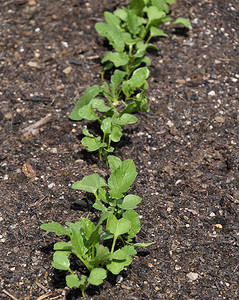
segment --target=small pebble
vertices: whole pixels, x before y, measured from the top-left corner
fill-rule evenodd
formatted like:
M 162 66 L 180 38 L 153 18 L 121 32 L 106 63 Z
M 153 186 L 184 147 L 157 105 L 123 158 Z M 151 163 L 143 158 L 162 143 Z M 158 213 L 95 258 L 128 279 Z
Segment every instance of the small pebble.
M 55 183 L 51 183 L 48 185 L 48 189 L 49 187 L 50 189 L 54 187 L 55 185 Z
M 68 66 L 70 67 L 65 68 L 63 71 L 63 73 L 67 74 L 66 75 L 70 73 L 72 69 L 72 67 Z
M 197 273 L 191 272 L 187 274 L 187 276 L 190 281 L 194 281 L 198 279 L 199 274 Z
M 216 95 L 215 90 L 214 92 L 213 90 L 209 92 L 208 95 L 211 96 L 215 96 Z

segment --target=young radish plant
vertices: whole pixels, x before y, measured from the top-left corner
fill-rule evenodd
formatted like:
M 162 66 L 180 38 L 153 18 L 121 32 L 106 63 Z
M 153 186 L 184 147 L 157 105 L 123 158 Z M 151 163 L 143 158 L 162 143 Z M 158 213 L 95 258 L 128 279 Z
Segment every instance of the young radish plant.
M 159 27 L 167 23 L 171 22 L 167 27 L 170 27 L 177 24 L 181 24 L 187 28 L 190 28 L 191 24 L 189 20 L 180 17 L 171 23 L 172 19 L 168 16 L 169 10 L 169 4 L 173 4 L 175 0 L 131 0 L 128 8 L 124 7 L 116 10 L 112 13 L 108 12 L 103 13 L 107 23 L 96 23 L 95 27 L 97 32 L 108 40 L 114 51 L 108 51 L 104 58 L 102 59 L 102 63 L 108 62 L 105 67 L 105 71 L 110 69 L 113 67 L 117 68 L 121 67 L 126 73 L 126 79 L 128 80 L 135 69 L 136 69 L 143 64 L 150 65 L 150 59 L 145 54 L 148 48 L 159 49 L 154 45 L 150 43 L 150 42 L 153 37 L 167 37 L 168 35 L 161 29 Z
M 131 264 L 132 260 L 131 256 L 137 254 L 135 247 L 146 247 L 153 243 L 133 243 L 133 239 L 140 230 L 140 222 L 139 217 L 135 210 L 136 206 L 141 202 L 142 198 L 127 193 L 137 174 L 133 160 L 127 160 L 122 162 L 119 158 L 109 155 L 108 159 L 111 170 L 111 174 L 107 182 L 97 174 L 84 177 L 82 181 L 77 182 L 71 187 L 82 190 L 95 194 L 96 200 L 93 207 L 103 213 L 96 225 L 88 218 L 82 218 L 76 223 L 67 222 L 65 228 L 57 222 L 46 223 L 41 225 L 41 229 L 54 233 L 58 236 L 67 236 L 70 242 L 57 242 L 54 246 L 54 252 L 52 264 L 54 268 L 66 271 L 69 273 L 66 277 L 67 286 L 71 288 L 78 287 L 81 289 L 83 297 L 85 297 L 85 289 L 89 284 L 96 285 L 100 285 L 107 276 L 108 271 L 115 275 L 119 274 L 125 266 Z M 88 275 L 81 275 L 79 270 L 73 271 L 71 267 L 70 256 L 74 256 L 84 264 L 88 271 Z M 104 243 L 105 239 L 112 243 Z

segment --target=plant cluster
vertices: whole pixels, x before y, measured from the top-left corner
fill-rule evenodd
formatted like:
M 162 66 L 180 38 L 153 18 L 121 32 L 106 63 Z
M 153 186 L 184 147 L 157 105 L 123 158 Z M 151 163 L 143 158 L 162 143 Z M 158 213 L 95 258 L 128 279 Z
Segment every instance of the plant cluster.
M 159 49 L 149 41 L 154 37 L 167 37 L 167 34 L 159 27 L 165 24 L 169 27 L 177 24 L 181 24 L 190 29 L 190 21 L 184 18 L 179 18 L 174 21 L 168 16 L 169 12 L 169 4 L 175 3 L 175 0 L 130 0 L 128 8 L 123 7 L 112 12 L 105 12 L 104 15 L 106 23 L 96 23 L 95 27 L 97 32 L 108 40 L 109 45 L 112 47 L 112 51 L 108 51 L 101 62 L 106 64 L 102 73 L 102 86 L 95 85 L 87 89 L 84 94 L 77 102 L 69 118 L 76 121 L 83 120 L 98 120 L 102 134 L 96 137 L 85 128 L 82 133 L 86 136 L 82 140 L 82 144 L 87 147 L 89 151 L 99 151 L 99 157 L 107 158 L 108 154 L 113 152 L 114 148 L 111 146 L 111 142 L 119 142 L 122 135 L 122 126 L 135 123 L 138 119 L 130 114 L 139 111 L 149 112 L 149 108 L 147 102 L 146 92 L 148 88 L 147 79 L 149 75 L 148 67 L 151 63 L 149 57 L 145 55 L 148 48 Z M 104 72 L 113 68 L 114 70 L 109 83 L 104 79 Z
M 67 222 L 66 227 L 57 222 L 46 223 L 41 225 L 42 229 L 54 233 L 58 236 L 66 236 L 68 241 L 55 243 L 52 265 L 57 269 L 67 271 L 66 280 L 67 286 L 71 288 L 77 287 L 81 289 L 84 298 L 85 290 L 89 284 L 100 285 L 106 277 L 108 272 L 116 275 L 132 262 L 132 256 L 137 253 L 135 248 L 148 246 L 153 243 L 136 243 L 135 238 L 140 229 L 140 218 L 135 210 L 142 199 L 138 196 L 128 193 L 137 175 L 136 169 L 133 161 L 129 159 L 122 162 L 118 157 L 109 154 L 115 151 L 111 143 L 120 141 L 122 134 L 122 126 L 136 123 L 137 119 L 132 113 L 139 111 L 149 112 L 145 93 L 148 88 L 147 79 L 149 75 L 149 71 L 147 67 L 151 64 L 149 58 L 145 55 L 148 48 L 158 48 L 150 43 L 152 37 L 168 36 L 159 26 L 169 23 L 168 27 L 179 23 L 189 28 L 191 23 L 182 17 L 173 22 L 169 16 L 169 5 L 175 0 L 130 0 L 128 8 L 124 7 L 116 10 L 112 13 L 108 12 L 104 14 L 106 23 L 97 23 L 95 27 L 100 36 L 106 37 L 113 49 L 106 54 L 101 62 L 106 64 L 102 73 L 102 85 L 94 85 L 88 88 L 78 101 L 69 117 L 73 120 L 89 120 L 98 122 L 102 133 L 99 137 L 89 132 L 87 128 L 83 128 L 83 135 L 82 144 L 87 147 L 89 151 L 98 151 L 100 160 L 103 156 L 111 174 L 107 181 L 96 173 L 86 176 L 72 185 L 72 189 L 81 190 L 93 194 L 95 198 L 93 208 L 100 213 L 97 225 L 90 220 L 90 213 L 86 218 L 82 218 L 75 223 Z M 71 261 L 73 257 L 85 267 L 87 272 L 83 274 L 71 267 Z M 104 80 L 104 73 L 113 68 L 113 72 L 109 82 Z
M 54 253 L 52 265 L 57 269 L 68 271 L 70 274 L 66 276 L 66 282 L 69 287 L 79 287 L 84 297 L 84 290 L 88 284 L 99 285 L 107 275 L 107 270 L 116 275 L 120 273 L 125 266 L 129 265 L 132 261 L 131 256 L 137 253 L 134 247 L 144 247 L 152 244 L 133 243 L 133 239 L 140 230 L 140 223 L 139 216 L 135 209 L 142 199 L 135 195 L 127 193 L 135 179 L 137 174 L 135 166 L 132 160 L 126 160 L 122 162 L 120 159 L 114 156 L 108 156 L 108 160 L 111 172 L 107 182 L 96 173 L 85 177 L 80 181 L 74 183 L 72 188 L 94 194 L 96 200 L 93 207 L 102 213 L 101 217 L 96 225 L 88 218 L 81 218 L 79 222 L 74 223 L 66 222 L 67 228 L 56 222 L 47 223 L 40 226 L 43 229 L 52 232 L 59 236 L 64 235 L 69 237 L 70 242 L 57 242 L 54 246 L 55 253 Z M 82 262 L 89 272 L 89 276 L 83 275 L 80 277 L 71 270 L 69 256 L 73 255 Z M 111 240 L 110 247 L 107 246 L 106 240 Z M 119 244 L 115 250 L 117 240 Z M 106 221 L 106 225 L 102 226 L 104 221 Z

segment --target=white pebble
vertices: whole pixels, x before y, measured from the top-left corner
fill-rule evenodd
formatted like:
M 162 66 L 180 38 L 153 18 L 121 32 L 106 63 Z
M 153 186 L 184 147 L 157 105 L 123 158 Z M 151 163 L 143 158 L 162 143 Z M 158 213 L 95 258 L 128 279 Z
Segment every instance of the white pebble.
M 214 92 L 213 90 L 209 92 L 208 95 L 211 96 L 215 96 L 216 95 L 215 90 Z

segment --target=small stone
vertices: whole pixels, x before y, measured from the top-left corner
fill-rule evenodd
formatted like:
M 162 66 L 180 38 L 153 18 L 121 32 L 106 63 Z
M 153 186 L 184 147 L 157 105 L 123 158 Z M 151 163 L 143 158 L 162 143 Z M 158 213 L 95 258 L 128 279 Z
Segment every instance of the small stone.
M 52 148 L 51 151 L 51 153 L 56 154 L 57 152 L 57 148 Z
M 65 68 L 63 71 L 63 73 L 67 74 L 66 75 L 70 73 L 72 69 L 72 67 L 68 66 L 70 67 Z
M 36 1 L 34 0 L 28 0 L 28 4 L 31 6 L 32 6 L 36 5 Z
M 176 271 L 181 270 L 181 266 L 177 265 L 175 265 L 175 269 Z
M 210 79 L 216 80 L 218 78 L 217 75 L 213 74 L 211 74 L 210 77 Z
M 10 179 L 8 178 L 10 177 L 6 174 L 7 175 L 4 175 L 3 179 L 6 180 Z
M 215 224 L 215 227 L 221 229 L 224 227 L 220 224 Z
M 178 84 L 182 84 L 186 83 L 186 81 L 182 79 L 177 79 L 176 82 Z
M 190 281 L 194 281 L 198 279 L 199 274 L 197 273 L 191 272 L 187 274 L 187 276 Z
M 29 63 L 28 61 L 28 66 L 32 67 L 33 68 L 38 68 L 39 67 L 37 63 L 35 62 L 30 61 Z
M 216 95 L 215 90 L 214 92 L 213 90 L 209 92 L 208 95 L 211 96 L 215 96 Z
M 231 78 L 232 82 L 236 83 L 238 80 L 237 78 L 232 78 L 234 77 Z
M 50 183 L 48 186 L 49 189 L 53 188 L 55 185 L 55 183 Z
M 7 119 L 11 119 L 12 117 L 12 113 L 8 112 L 5 114 L 4 113 L 4 118 Z
M 216 216 L 214 212 L 211 212 L 209 216 L 211 217 L 215 217 Z
M 220 116 L 216 116 L 214 120 L 218 123 L 223 123 L 221 124 L 225 123 L 225 118 Z
M 116 282 L 119 284 L 123 282 L 123 276 L 122 275 L 118 275 L 116 279 Z

